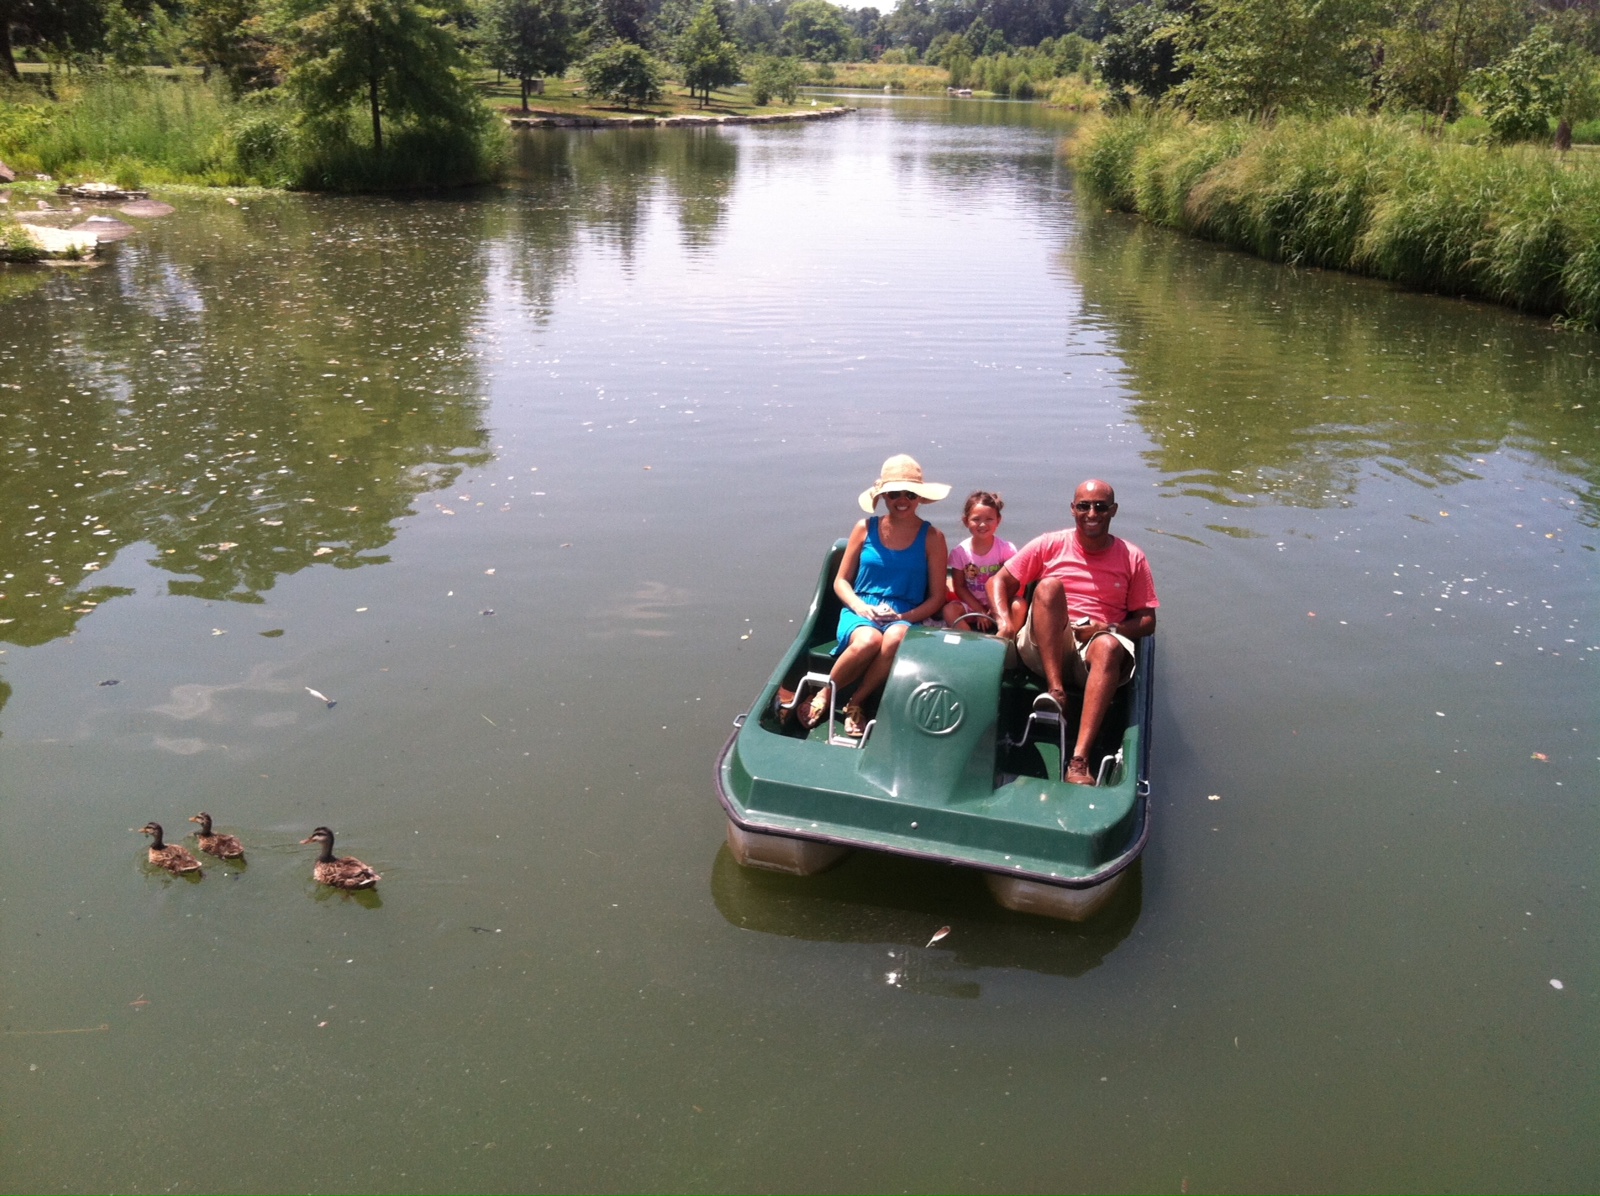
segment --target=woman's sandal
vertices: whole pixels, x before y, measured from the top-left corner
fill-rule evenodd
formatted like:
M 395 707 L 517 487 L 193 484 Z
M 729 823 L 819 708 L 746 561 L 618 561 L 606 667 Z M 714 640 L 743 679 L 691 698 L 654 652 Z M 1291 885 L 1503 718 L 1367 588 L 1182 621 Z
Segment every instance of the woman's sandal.
M 830 688 L 824 684 L 809 702 L 802 706 L 797 704 L 796 708 L 801 726 L 808 730 L 812 729 L 829 716 Z
M 1082 756 L 1072 756 L 1069 762 L 1065 779 L 1069 783 L 1090 786 L 1096 785 L 1095 778 L 1089 769 L 1087 758 Z
M 847 737 L 860 738 L 865 734 L 867 720 L 862 709 L 859 705 L 852 704 L 845 707 L 844 714 L 844 733 Z

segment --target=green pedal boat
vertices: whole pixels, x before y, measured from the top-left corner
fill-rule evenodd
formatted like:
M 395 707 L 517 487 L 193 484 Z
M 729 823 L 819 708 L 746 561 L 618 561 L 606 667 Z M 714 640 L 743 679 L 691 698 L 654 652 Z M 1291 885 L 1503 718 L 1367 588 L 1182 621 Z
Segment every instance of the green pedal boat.
M 839 540 L 828 555 L 801 631 L 750 710 L 739 718 L 717 761 L 714 782 L 728 818 L 728 843 L 739 864 L 798 875 L 820 872 L 857 847 L 981 869 L 999 904 L 1011 909 L 1075 921 L 1089 919 L 1111 899 L 1147 842 L 1153 637 L 1138 640 L 1136 678 L 1117 695 L 1089 759 L 1098 781 L 1094 787 L 1064 783 L 1061 769 L 1076 736 L 1077 708 L 1060 717 L 1032 710 L 1042 680 L 1007 659 L 1008 645 L 997 637 L 964 630 L 913 628 L 906 634 L 868 732 L 859 740 L 843 735 L 843 701 L 835 694 L 829 718 L 806 731 L 795 713 L 827 681 L 840 606 L 832 585 L 846 542 Z

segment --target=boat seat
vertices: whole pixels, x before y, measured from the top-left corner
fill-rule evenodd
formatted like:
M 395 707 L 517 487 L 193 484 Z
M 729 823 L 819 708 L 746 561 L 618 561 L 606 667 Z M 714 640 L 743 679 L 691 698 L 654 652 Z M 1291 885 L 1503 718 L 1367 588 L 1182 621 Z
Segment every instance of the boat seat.
M 837 638 L 830 638 L 809 647 L 807 654 L 807 667 L 809 671 L 826 673 L 830 671 L 835 661 L 833 650 L 837 642 Z

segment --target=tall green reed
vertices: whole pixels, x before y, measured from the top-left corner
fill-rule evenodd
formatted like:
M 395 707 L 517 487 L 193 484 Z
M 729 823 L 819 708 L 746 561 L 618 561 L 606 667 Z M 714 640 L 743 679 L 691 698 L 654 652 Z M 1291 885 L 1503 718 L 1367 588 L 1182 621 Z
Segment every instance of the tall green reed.
M 1243 121 L 1203 124 L 1160 112 L 1137 112 L 1107 120 L 1082 132 L 1072 151 L 1074 165 L 1087 189 L 1112 206 L 1141 214 L 1154 222 L 1251 251 L 1269 259 L 1367 273 L 1421 289 L 1490 299 L 1590 328 L 1600 326 L 1600 163 L 1535 147 L 1500 148 L 1437 139 L 1392 119 L 1359 116 L 1287 119 L 1269 125 Z

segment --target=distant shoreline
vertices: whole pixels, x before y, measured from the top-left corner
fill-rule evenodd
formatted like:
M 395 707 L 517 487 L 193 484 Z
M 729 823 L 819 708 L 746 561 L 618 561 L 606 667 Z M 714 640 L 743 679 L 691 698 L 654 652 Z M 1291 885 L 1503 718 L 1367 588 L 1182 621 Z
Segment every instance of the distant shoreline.
M 837 118 L 858 111 L 856 107 L 839 105 L 833 107 L 782 113 L 717 115 L 713 114 L 684 114 L 660 117 L 649 114 L 613 117 L 591 116 L 570 116 L 533 112 L 528 115 L 505 115 L 506 123 L 513 128 L 662 128 L 732 125 L 769 124 Z

